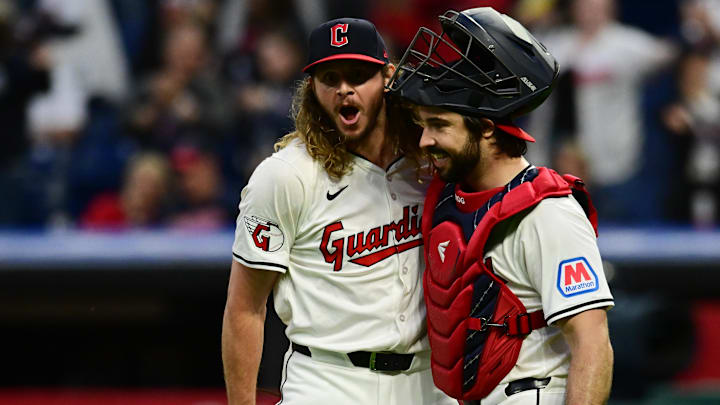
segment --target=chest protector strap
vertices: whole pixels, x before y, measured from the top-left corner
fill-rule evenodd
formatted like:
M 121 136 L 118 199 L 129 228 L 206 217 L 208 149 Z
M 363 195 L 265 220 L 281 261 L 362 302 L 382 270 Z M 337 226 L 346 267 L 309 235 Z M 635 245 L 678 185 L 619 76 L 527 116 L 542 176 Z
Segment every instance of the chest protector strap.
M 493 271 L 491 260 L 483 261 L 485 245 L 492 229 L 500 222 L 533 207 L 545 198 L 566 196 L 572 193 L 582 206 L 597 232 L 596 213 L 580 179 L 569 175 L 561 176 L 549 169 L 530 166 L 479 209 L 470 213 L 458 210 L 454 197 L 455 185 L 435 179 L 429 189 L 422 220 L 422 227 L 427 268 L 423 276 L 424 293 L 427 307 L 428 334 L 432 352 L 431 368 L 436 386 L 453 398 L 470 400 L 483 398 L 489 394 L 516 364 L 523 339 L 533 330 L 546 326 L 543 311 L 529 313 L 517 297 Z

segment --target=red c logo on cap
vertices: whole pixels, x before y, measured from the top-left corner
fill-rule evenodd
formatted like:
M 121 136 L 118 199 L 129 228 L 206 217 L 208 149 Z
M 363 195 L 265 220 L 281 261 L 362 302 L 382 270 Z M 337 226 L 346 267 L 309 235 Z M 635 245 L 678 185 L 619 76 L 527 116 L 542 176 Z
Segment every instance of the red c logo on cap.
M 349 43 L 347 36 L 343 36 L 342 38 L 339 38 L 339 32 L 345 34 L 347 33 L 349 24 L 337 24 L 331 28 L 331 45 L 335 47 L 340 47 L 345 45 Z

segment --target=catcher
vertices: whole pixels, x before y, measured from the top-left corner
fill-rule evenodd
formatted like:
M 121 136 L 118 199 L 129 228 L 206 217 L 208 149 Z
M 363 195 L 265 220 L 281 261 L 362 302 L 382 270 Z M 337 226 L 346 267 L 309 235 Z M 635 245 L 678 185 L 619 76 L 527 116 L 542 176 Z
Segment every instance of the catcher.
M 450 11 L 439 17 L 443 30 L 440 34 L 421 28 L 400 63 L 389 87 L 394 94 L 412 102 L 417 122 L 423 127 L 420 146 L 428 155 L 437 174 L 426 197 L 422 221 L 422 232 L 427 265 L 424 282 L 434 382 L 443 392 L 468 404 L 602 404 L 608 399 L 611 383 L 613 354 L 608 335 L 606 312 L 613 304 L 596 242 L 597 216 L 581 180 L 569 175 L 561 176 L 548 168 L 532 166 L 523 156 L 532 137 L 512 121 L 541 104 L 550 93 L 559 68 L 554 58 L 520 23 L 490 8 L 477 8 L 460 12 Z

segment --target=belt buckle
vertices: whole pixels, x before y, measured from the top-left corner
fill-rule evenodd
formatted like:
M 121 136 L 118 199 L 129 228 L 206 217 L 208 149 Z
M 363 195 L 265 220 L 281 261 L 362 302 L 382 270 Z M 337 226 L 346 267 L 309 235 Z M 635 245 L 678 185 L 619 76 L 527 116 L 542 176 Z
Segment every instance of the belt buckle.
M 370 353 L 369 364 L 369 369 L 372 371 L 377 371 L 376 366 L 376 352 L 372 352 Z

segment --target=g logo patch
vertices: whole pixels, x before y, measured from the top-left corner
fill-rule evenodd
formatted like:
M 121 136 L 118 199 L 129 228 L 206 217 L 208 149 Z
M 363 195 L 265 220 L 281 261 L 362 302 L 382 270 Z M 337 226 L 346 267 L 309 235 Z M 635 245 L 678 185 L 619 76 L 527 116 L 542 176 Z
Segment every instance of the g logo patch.
M 243 219 L 247 229 L 253 240 L 255 246 L 266 252 L 273 252 L 278 250 L 283 246 L 284 240 L 284 234 L 277 224 L 274 223 L 269 220 L 255 216 L 244 216 Z

